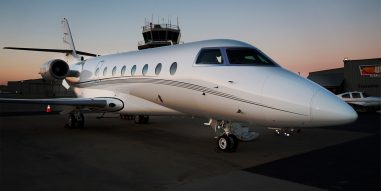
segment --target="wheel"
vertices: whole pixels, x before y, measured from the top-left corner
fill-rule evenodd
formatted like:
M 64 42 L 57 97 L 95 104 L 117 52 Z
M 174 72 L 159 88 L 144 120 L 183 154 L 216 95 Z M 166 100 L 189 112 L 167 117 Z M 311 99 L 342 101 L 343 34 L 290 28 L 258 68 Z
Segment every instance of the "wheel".
M 142 115 L 138 115 L 134 117 L 136 118 L 134 119 L 136 124 L 142 124 L 144 119 L 143 120 L 144 116 Z
M 78 112 L 79 113 L 70 113 L 68 117 L 68 125 L 67 123 L 66 127 L 71 128 L 83 128 L 84 126 L 84 115 L 82 113 Z
M 76 116 L 77 120 L 77 128 L 83 128 L 84 126 L 85 121 L 83 113 L 80 113 Z
M 229 134 L 229 137 L 233 140 L 232 144 L 232 148 L 230 152 L 235 152 L 237 150 L 239 141 L 237 137 L 233 134 Z
M 134 119 L 136 124 L 147 124 L 149 120 L 149 116 L 140 115 L 136 115 Z
M 235 135 L 231 134 L 223 134 L 222 136 L 218 137 L 217 142 L 217 149 L 222 151 L 225 152 L 235 152 L 238 146 L 238 140 Z
M 149 116 L 144 116 L 143 119 L 143 123 L 146 124 L 149 122 Z
M 70 128 L 75 128 L 77 121 L 75 115 L 72 113 L 71 112 L 68 116 L 68 122 L 65 127 Z

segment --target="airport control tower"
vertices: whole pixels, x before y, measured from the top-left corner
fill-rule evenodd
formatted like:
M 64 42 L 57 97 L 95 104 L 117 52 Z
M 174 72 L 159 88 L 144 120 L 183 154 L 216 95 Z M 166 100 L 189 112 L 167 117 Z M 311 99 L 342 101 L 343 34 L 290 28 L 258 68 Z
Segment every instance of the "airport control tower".
M 143 29 L 142 33 L 144 40 L 144 41 L 139 42 L 138 47 L 139 50 L 158 47 L 171 45 L 175 44 L 179 44 L 181 35 L 179 26 L 177 21 L 177 25 L 172 25 L 170 22 L 166 24 L 155 24 L 152 22 L 147 23 L 147 21 L 144 27 L 143 25 Z

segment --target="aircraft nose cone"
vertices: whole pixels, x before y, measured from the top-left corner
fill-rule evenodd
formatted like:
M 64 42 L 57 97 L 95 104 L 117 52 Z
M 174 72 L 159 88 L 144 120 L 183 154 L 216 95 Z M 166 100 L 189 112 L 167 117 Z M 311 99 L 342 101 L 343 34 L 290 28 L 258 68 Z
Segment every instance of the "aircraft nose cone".
M 354 109 L 336 96 L 329 92 L 324 91 L 320 90 L 314 96 L 311 103 L 311 121 L 314 126 L 329 126 L 345 124 L 350 123 L 356 120 L 358 116 Z

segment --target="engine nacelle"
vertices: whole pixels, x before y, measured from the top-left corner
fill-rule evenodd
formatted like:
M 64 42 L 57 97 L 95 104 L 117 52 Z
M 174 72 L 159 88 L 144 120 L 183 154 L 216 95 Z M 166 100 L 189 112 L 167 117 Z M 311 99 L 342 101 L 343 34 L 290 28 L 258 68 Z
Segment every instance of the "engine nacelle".
M 69 70 L 69 66 L 65 61 L 58 59 L 53 59 L 55 60 L 51 60 L 44 64 L 40 66 L 40 74 L 43 78 L 44 80 L 49 81 L 61 80 L 65 78 L 69 73 L 70 69 Z

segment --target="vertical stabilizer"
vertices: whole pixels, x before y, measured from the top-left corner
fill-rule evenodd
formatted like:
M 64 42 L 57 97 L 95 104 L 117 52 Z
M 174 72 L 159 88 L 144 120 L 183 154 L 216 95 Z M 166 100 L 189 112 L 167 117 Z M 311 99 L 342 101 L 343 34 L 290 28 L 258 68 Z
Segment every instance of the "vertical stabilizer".
M 69 45 L 69 46 L 72 51 L 72 56 L 79 59 L 79 57 L 76 52 L 75 48 L 74 43 L 70 29 L 68 21 L 65 17 L 61 22 L 62 23 L 63 31 L 63 42 Z

